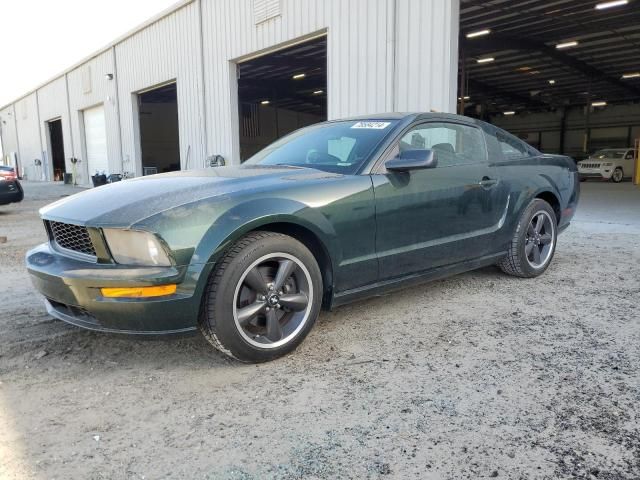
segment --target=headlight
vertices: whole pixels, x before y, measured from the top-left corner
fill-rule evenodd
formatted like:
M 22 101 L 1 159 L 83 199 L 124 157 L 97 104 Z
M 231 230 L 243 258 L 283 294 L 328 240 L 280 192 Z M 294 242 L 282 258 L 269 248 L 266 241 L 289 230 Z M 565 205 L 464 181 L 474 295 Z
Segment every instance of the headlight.
M 602 166 L 609 167 L 613 165 L 613 163 L 603 163 Z
M 152 266 L 170 266 L 171 262 L 165 250 L 159 241 L 153 234 L 146 232 L 130 230 L 110 229 L 102 229 L 112 255 L 115 261 L 120 264 Z

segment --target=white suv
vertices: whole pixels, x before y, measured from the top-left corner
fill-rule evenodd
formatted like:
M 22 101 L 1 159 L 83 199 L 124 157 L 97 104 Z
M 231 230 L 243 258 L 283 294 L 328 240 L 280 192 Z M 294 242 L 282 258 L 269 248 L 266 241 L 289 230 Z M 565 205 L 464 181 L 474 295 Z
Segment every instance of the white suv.
M 623 148 L 625 149 L 606 149 L 600 150 L 591 155 L 586 159 L 578 162 L 578 170 L 581 181 L 590 178 L 610 179 L 614 182 L 619 183 L 626 177 L 632 177 L 634 171 L 635 149 Z

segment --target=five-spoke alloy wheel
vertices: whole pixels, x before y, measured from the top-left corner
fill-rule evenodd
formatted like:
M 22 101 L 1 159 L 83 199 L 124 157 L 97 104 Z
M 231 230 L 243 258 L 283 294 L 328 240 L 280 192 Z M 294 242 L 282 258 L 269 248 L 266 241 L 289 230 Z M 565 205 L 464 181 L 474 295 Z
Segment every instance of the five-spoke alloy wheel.
M 311 304 L 310 300 L 313 296 L 313 284 L 308 270 L 300 260 L 289 254 L 278 252 L 265 255 L 249 266 L 242 276 L 236 287 L 233 313 L 237 328 L 246 341 L 255 346 L 265 348 L 274 348 L 285 344 L 303 328 L 309 316 Z
M 546 265 L 548 260 L 554 249 L 555 235 L 555 222 L 547 211 L 541 210 L 532 217 L 527 230 L 525 240 L 525 254 L 528 262 L 531 267 L 538 269 Z
M 538 276 L 546 270 L 552 259 L 555 251 L 557 235 L 557 219 L 556 214 L 550 204 L 543 200 L 536 198 L 525 208 L 519 220 L 507 254 L 498 265 L 504 272 L 516 276 L 528 278 Z
M 292 351 L 304 338 L 313 326 L 320 310 L 322 295 L 322 278 L 318 264 L 312 253 L 301 242 L 280 233 L 256 231 L 249 234 L 234 244 L 217 264 L 211 276 L 204 298 L 200 321 L 200 328 L 207 340 L 224 353 L 242 361 L 255 362 L 267 361 Z

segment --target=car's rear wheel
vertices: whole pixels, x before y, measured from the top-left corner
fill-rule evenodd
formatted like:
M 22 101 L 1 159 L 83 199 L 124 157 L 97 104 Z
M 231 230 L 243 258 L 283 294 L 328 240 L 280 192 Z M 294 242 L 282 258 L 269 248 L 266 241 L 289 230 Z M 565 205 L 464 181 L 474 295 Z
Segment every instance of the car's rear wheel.
M 623 181 L 624 175 L 623 169 L 621 167 L 617 167 L 614 171 L 611 176 L 611 180 L 615 183 L 619 183 Z
M 272 232 L 252 232 L 234 244 L 220 261 L 211 276 L 205 294 L 200 321 L 200 328 L 207 340 L 220 351 L 239 360 L 249 362 L 264 362 L 286 354 L 296 348 L 312 328 L 319 314 L 322 296 L 322 279 L 319 267 L 312 253 L 302 244 L 289 236 Z
M 546 201 L 539 199 L 534 199 L 527 207 L 522 214 L 511 242 L 508 254 L 504 257 L 498 265 L 507 274 L 527 278 L 538 276 L 546 270 L 551 262 L 555 251 L 557 236 L 556 216 L 551 206 Z

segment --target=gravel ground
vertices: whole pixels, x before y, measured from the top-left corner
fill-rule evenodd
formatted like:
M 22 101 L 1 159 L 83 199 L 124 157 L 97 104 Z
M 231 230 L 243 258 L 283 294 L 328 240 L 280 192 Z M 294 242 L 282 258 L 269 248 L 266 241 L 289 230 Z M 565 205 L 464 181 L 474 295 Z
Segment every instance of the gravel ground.
M 0 479 L 232 478 L 555 478 L 640 479 L 640 233 L 640 189 L 628 184 L 583 183 L 583 199 L 577 219 L 561 237 L 553 264 L 544 276 L 533 280 L 515 279 L 491 267 L 323 313 L 316 327 L 296 353 L 266 365 L 241 365 L 217 355 L 199 335 L 180 339 L 146 340 L 86 332 L 49 318 L 23 267 L 24 251 L 45 239 L 37 208 L 74 190 L 68 187 L 26 183 L 27 200 L 17 205 L 0 207 L 0 236 L 8 237 L 0 249 Z

